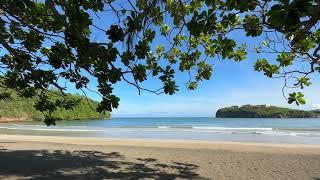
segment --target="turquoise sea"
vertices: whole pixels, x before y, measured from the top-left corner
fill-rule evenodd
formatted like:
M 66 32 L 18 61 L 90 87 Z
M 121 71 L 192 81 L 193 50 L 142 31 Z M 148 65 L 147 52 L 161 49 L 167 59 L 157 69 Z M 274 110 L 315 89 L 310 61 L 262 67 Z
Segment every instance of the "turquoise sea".
M 320 119 L 283 119 L 237 118 L 233 119 L 225 118 L 193 117 L 175 117 L 169 118 L 118 118 L 94 120 L 58 121 L 56 126 L 48 127 L 41 122 L 36 122 L 4 124 L 0 124 L 0 133 L 5 134 L 47 135 L 52 136 L 74 136 L 93 137 L 116 138 L 141 138 L 164 139 L 206 140 L 213 141 L 257 142 L 269 143 L 320 144 Z

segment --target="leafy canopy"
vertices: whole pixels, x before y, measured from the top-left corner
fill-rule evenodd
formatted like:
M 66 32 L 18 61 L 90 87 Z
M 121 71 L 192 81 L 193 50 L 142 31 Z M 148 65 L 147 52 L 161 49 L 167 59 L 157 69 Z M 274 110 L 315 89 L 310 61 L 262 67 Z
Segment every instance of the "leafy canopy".
M 129 0 L 125 1 L 117 0 L 49 0 L 38 1 L 32 0 L 2 0 L 0 4 L 0 72 L 4 77 L 4 87 L 18 90 L 20 96 L 28 98 L 39 95 L 39 101 L 35 108 L 50 114 L 58 106 L 69 108 L 74 103 L 68 102 L 51 102 L 47 97 L 48 88 L 53 86 L 63 92 L 66 88 L 62 82 L 67 81 L 72 82 L 77 89 L 85 89 L 94 77 L 98 83 L 97 88 L 102 97 L 102 101 L 98 107 L 97 111 L 110 111 L 118 107 L 120 99 L 113 94 L 113 86 L 120 81 L 124 81 L 138 89 L 156 93 L 174 94 L 179 88 L 174 79 L 177 71 L 186 72 L 190 77 L 187 86 L 190 90 L 196 89 L 199 82 L 210 79 L 212 75 L 214 58 L 233 60 L 238 62 L 244 60 L 249 50 L 246 44 L 239 44 L 228 34 L 240 31 L 244 32 L 249 37 L 260 37 L 264 40 L 254 48 L 257 53 L 274 53 L 278 54 L 276 62 L 271 59 L 258 59 L 254 66 L 254 70 L 263 72 L 268 78 L 285 78 L 285 87 L 303 88 L 311 84 L 309 75 L 320 71 L 319 63 L 320 59 L 320 31 L 318 27 L 320 14 L 320 0 L 191 0 Z M 140 83 L 150 78 L 158 78 L 162 83 L 159 89 L 152 90 L 143 88 Z M 305 104 L 303 94 L 294 92 L 289 95 L 288 103 Z M 306 61 L 310 68 L 301 70 L 295 65 L 292 71 L 291 65 L 299 64 L 302 60 Z M 114 17 L 106 20 L 105 27 L 94 21 L 102 17 Z M 91 36 L 99 32 L 99 40 Z M 1 93 L 2 100 L 6 98 L 5 93 Z M 85 74 L 91 75 L 86 78 Z M 116 19 L 115 23 L 110 21 Z

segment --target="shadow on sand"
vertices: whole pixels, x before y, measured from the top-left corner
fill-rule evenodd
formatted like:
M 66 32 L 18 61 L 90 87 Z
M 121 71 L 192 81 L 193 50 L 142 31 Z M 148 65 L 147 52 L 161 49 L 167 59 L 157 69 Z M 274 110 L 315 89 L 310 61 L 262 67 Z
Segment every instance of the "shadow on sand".
M 126 157 L 117 152 L 105 153 L 94 151 L 62 151 L 58 150 L 54 151 L 50 151 L 44 150 L 40 151 L 36 150 L 27 150 L 11 151 L 3 149 L 0 152 L 0 177 L 4 178 L 8 177 L 12 177 L 34 179 L 117 179 L 137 179 L 141 178 L 162 179 L 173 179 L 177 178 L 196 179 L 203 179 L 196 172 L 199 166 L 192 164 L 187 164 L 179 162 L 172 162 L 169 164 L 165 164 L 159 163 L 157 159 L 150 158 L 144 159 L 140 158 L 131 160 L 127 160 Z

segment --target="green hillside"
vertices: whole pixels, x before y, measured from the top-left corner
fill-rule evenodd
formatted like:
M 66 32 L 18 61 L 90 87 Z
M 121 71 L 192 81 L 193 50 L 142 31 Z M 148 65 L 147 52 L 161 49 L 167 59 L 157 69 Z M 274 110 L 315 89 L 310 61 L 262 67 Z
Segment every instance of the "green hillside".
M 34 107 L 36 100 L 35 98 L 29 98 L 27 99 L 18 97 L 17 93 L 13 90 L 7 91 L 11 94 L 11 98 L 7 100 L 0 100 L 0 119 L 6 119 L 6 118 L 34 120 L 43 120 L 44 116 L 41 112 L 36 110 Z M 83 96 L 70 94 L 66 94 L 65 98 L 69 99 L 73 99 L 75 100 L 80 99 L 80 103 L 71 110 L 59 109 L 52 114 L 54 119 L 63 120 L 68 120 L 95 119 L 110 118 L 110 112 L 104 113 L 98 113 L 96 110 L 98 103 L 95 101 L 88 99 L 88 100 Z M 49 92 L 48 96 L 50 99 L 55 100 L 62 97 Z M 0 87 L 0 94 L 4 92 L 4 89 Z
M 273 106 L 259 105 L 253 106 L 255 105 L 245 105 L 240 107 L 236 106 L 228 107 L 217 110 L 216 117 L 221 118 L 312 118 L 319 117 L 319 112 L 317 111 L 307 111 L 292 109 L 280 107 Z

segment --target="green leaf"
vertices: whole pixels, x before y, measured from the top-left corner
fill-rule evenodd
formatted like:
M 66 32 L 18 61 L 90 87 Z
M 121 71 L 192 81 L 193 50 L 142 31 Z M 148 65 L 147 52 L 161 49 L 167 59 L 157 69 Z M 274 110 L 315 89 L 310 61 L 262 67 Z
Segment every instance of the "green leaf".
M 305 86 L 309 86 L 313 83 L 310 82 L 310 78 L 306 77 L 300 77 L 298 78 L 297 79 L 297 83 L 294 85 L 302 87 L 300 88 L 303 89 L 304 87 Z
M 304 95 L 300 92 L 294 92 L 289 94 L 288 103 L 291 104 L 294 102 L 297 104 L 295 105 L 299 105 L 302 104 L 302 105 L 306 103 L 305 98 L 304 100 Z
M 239 62 L 245 59 L 247 55 L 247 52 L 245 48 L 246 48 L 246 45 L 242 45 L 242 47 L 240 47 L 240 48 L 236 50 L 235 55 L 234 54 L 235 58 L 234 56 L 235 61 Z
M 243 21 L 243 27 L 246 32 L 246 36 L 250 36 L 255 37 L 261 35 L 263 28 L 263 26 L 259 19 L 256 15 L 246 15 Z
M 147 79 L 146 68 L 147 67 L 141 64 L 137 64 L 139 65 L 135 65 L 132 69 L 132 72 L 135 79 L 141 82 Z
M 291 65 L 292 65 L 294 59 L 294 55 L 287 53 L 282 53 L 278 54 L 276 61 L 277 60 L 280 64 L 281 67 L 285 67 Z
M 165 36 L 169 34 L 170 30 L 170 26 L 165 24 L 166 25 L 162 25 L 160 28 L 161 35 L 164 35 Z
M 189 82 L 188 85 L 188 89 L 191 90 L 195 90 L 197 88 L 198 84 L 197 82 Z

